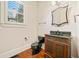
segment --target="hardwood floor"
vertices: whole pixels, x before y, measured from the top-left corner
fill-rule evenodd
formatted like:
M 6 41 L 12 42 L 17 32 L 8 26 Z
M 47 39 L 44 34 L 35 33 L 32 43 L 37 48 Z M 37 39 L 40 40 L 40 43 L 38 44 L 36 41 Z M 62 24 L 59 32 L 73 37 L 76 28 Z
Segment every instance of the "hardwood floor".
M 34 55 L 32 55 L 32 49 L 28 49 L 28 50 L 22 52 L 16 55 L 15 58 L 44 58 L 45 56 L 45 52 L 42 48 L 41 50 L 38 54 Z

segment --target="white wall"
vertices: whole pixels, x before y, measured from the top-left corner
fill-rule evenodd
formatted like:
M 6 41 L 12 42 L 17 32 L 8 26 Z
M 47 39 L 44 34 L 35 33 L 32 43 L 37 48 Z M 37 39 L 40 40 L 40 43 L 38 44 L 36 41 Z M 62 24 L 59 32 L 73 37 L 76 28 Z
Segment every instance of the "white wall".
M 25 4 L 25 14 L 26 26 L 16 25 L 1 24 L 0 25 L 0 57 L 10 57 L 17 54 L 17 53 L 21 52 L 26 49 L 31 47 L 31 44 L 37 40 L 37 22 L 36 24 L 37 16 L 37 2 L 34 2 L 30 1 L 32 2 L 27 1 L 29 2 L 24 2 Z M 1 12 L 2 13 L 1 22 L 3 23 L 5 22 L 3 22 L 5 18 L 4 14 L 5 16 L 4 11 L 5 11 L 4 6 L 5 5 L 4 2 L 1 2 L 2 5 L 0 6 L 2 7 Z M 26 37 L 29 39 L 27 40 L 23 39 Z
M 75 44 L 77 47 L 78 52 L 77 50 L 78 53 L 78 58 L 79 56 L 79 16 L 76 18 L 75 29 L 75 33 L 76 41 L 74 38 L 74 42 L 77 44 Z M 79 2 L 76 2 L 73 10 L 76 10 L 72 12 L 76 15 L 79 15 L 79 6 Z
M 68 21 L 69 23 L 62 26 L 58 27 L 51 25 L 52 22 L 51 11 L 55 9 L 57 6 L 52 6 L 52 2 L 50 1 L 40 1 L 42 2 L 38 2 L 38 23 L 41 23 L 37 25 L 40 26 L 38 28 L 39 32 L 38 30 L 38 35 L 44 36 L 44 34 L 50 34 L 51 29 L 53 31 L 58 31 L 56 30 L 63 31 L 71 31 L 72 35 L 72 49 L 71 47 L 72 51 L 72 54 L 71 52 L 72 56 L 73 57 L 77 57 L 77 53 L 78 55 L 77 50 L 77 42 L 76 29 L 74 19 L 74 15 L 79 14 L 79 10 L 78 5 L 79 7 L 79 2 L 78 1 L 76 2 L 74 1 L 73 3 L 72 0 L 69 4 L 69 8 L 68 13 L 69 13 L 68 17 Z
M 67 31 L 71 31 L 72 33 L 72 38 L 73 36 L 72 43 L 72 52 L 73 50 L 72 55 L 72 57 L 77 57 L 77 43 L 76 45 L 77 40 L 77 36 L 78 36 L 75 31 L 76 31 L 76 27 L 74 26 L 76 26 L 74 20 L 74 15 L 79 14 L 79 7 L 78 9 L 79 5 L 79 2 L 75 2 L 74 0 L 74 2 L 70 2 L 69 15 L 69 23 L 64 25 L 65 26 L 58 27 L 51 25 L 52 18 L 51 15 L 51 10 L 56 8 L 56 6 L 52 6 L 51 1 L 44 1 L 34 2 L 30 1 L 32 2 L 27 1 L 29 2 L 24 2 L 25 4 L 25 8 L 26 6 L 25 11 L 25 16 L 26 24 L 27 26 L 12 25 L 4 24 L 0 24 L 0 57 L 10 57 L 28 48 L 30 48 L 31 43 L 35 42 L 36 40 L 37 42 L 37 35 L 45 36 L 43 35 L 45 34 L 49 34 L 50 32 L 50 30 L 54 30 Z M 1 7 L 2 7 L 1 12 L 2 13 L 1 22 L 4 23 L 5 16 L 4 15 L 4 9 L 5 11 L 4 6 L 4 2 L 0 3 L 2 4 Z M 29 39 L 27 41 L 23 38 L 26 37 Z M 38 26 L 37 24 L 38 22 Z

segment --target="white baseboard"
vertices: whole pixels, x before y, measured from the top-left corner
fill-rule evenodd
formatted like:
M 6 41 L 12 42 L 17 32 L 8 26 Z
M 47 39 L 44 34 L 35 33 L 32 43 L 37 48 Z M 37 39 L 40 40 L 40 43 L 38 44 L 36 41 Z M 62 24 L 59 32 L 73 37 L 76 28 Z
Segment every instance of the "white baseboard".
M 17 48 L 11 50 L 3 53 L 1 55 L 0 53 L 0 58 L 8 58 L 13 56 L 31 47 L 28 45 L 28 48 L 26 45 L 22 45 L 24 46 L 21 46 Z

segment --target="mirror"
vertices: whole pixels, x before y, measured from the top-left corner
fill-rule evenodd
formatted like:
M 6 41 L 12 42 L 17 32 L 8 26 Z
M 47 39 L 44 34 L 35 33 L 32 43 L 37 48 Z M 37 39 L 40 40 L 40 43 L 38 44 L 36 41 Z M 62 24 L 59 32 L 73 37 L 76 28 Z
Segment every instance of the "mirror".
M 56 25 L 59 26 L 63 24 L 68 23 L 67 13 L 68 11 L 68 6 L 64 6 L 66 7 L 60 7 L 56 9 L 53 11 L 52 12 L 52 25 Z

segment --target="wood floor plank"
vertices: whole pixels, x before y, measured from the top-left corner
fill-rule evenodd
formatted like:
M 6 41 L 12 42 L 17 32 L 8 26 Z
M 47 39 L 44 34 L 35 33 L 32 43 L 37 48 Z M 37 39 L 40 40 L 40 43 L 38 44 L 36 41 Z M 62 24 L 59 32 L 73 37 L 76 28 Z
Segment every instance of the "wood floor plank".
M 45 52 L 42 48 L 41 50 L 38 54 L 34 55 L 32 55 L 32 49 L 31 48 L 29 49 L 24 51 L 18 54 L 17 54 L 16 58 L 44 58 L 45 56 Z

